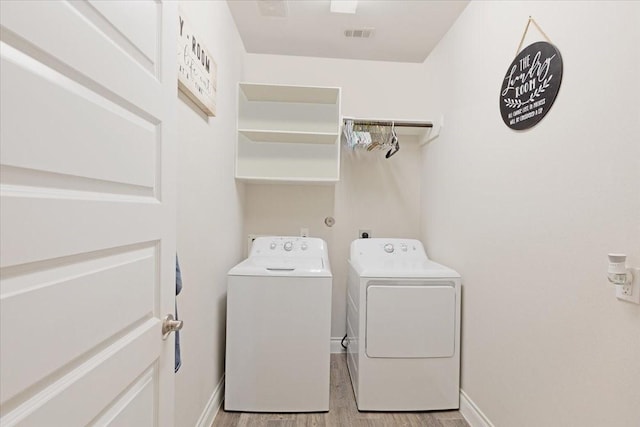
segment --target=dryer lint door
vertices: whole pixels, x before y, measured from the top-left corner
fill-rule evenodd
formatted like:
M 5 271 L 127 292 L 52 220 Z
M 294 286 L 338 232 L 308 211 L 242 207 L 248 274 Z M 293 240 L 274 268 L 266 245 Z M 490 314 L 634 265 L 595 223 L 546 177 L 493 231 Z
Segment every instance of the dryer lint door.
M 452 357 L 455 351 L 456 292 L 454 285 L 414 285 L 408 286 L 376 284 L 367 287 L 366 318 L 366 356 L 377 358 L 419 358 Z

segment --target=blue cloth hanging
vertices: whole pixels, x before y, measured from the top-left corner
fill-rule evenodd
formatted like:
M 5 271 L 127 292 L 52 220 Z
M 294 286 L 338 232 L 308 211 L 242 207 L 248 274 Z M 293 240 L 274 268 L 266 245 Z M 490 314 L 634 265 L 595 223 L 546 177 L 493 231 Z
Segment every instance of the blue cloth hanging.
M 179 331 L 175 331 L 175 363 L 174 372 L 178 371 L 181 365 L 180 343 L 179 338 Z M 178 260 L 178 256 L 176 254 L 176 291 L 176 297 L 181 292 L 182 288 L 182 281 L 181 272 Z M 175 317 L 178 321 L 177 300 L 176 298 L 175 309 Z

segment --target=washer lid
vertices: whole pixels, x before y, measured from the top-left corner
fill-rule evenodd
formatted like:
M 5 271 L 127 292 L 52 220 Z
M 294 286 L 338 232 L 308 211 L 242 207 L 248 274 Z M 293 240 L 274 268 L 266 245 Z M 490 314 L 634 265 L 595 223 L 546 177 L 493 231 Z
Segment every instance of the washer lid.
M 447 267 L 427 259 L 395 259 L 384 257 L 369 257 L 356 260 L 351 260 L 350 262 L 360 277 L 379 278 L 461 278 L 460 274 L 453 270 Z
M 252 256 L 231 269 L 228 274 L 231 276 L 269 276 L 292 277 L 333 277 L 329 268 L 325 263 L 322 258 L 291 258 L 260 256 Z

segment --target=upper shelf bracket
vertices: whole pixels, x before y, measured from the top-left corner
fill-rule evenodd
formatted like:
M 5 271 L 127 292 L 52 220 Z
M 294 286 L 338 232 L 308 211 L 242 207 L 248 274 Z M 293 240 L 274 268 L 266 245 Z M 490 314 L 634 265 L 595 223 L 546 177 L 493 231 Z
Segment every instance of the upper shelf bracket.
M 442 129 L 444 126 L 444 115 L 441 115 L 437 123 L 433 124 L 431 131 L 426 134 L 424 138 L 421 138 L 420 145 L 423 146 L 438 138 Z

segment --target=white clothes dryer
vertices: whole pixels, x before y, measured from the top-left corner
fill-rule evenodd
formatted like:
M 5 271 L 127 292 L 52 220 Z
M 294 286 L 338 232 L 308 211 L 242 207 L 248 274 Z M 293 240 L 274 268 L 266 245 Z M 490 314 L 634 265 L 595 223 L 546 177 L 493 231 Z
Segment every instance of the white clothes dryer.
M 231 411 L 264 412 L 316 412 L 329 411 L 331 303 L 332 279 L 326 243 L 318 238 L 284 237 L 260 237 L 255 240 L 248 258 L 230 270 L 228 274 L 226 362 L 225 373 L 225 409 Z
M 347 322 L 348 347 L 347 362 L 358 409 L 365 411 L 413 411 L 454 409 L 459 408 L 461 276 L 451 269 L 429 260 L 419 240 L 372 238 L 352 241 L 349 264 Z

